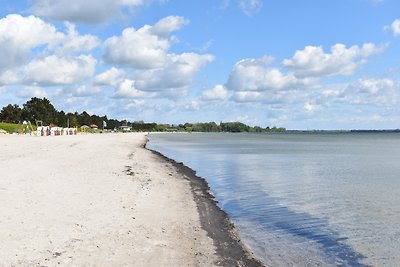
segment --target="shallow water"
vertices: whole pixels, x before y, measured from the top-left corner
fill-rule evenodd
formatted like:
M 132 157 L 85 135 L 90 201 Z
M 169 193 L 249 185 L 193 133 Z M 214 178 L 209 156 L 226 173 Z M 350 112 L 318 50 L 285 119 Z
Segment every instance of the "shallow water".
M 148 147 L 190 167 L 207 180 L 220 205 L 230 216 L 239 230 L 242 237 L 260 259 L 270 266 L 400 266 L 400 134 L 381 133 L 367 134 L 363 133 L 335 134 L 239 134 L 217 133 L 194 133 L 192 134 L 151 134 Z

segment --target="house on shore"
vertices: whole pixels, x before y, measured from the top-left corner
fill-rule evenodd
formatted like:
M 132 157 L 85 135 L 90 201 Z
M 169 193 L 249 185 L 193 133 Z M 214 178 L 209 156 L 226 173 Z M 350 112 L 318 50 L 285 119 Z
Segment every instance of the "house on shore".
M 130 126 L 125 126 L 127 125 L 123 126 L 120 126 L 118 129 L 122 131 L 131 131 L 132 129 L 132 127 Z

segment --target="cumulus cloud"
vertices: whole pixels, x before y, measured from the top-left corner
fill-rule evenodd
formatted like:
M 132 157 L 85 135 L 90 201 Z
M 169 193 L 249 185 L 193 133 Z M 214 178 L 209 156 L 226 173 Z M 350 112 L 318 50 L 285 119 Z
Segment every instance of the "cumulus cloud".
M 102 91 L 103 90 L 99 87 L 93 86 L 89 86 L 83 85 L 74 90 L 73 95 L 73 96 L 78 97 L 85 97 L 97 95 L 101 93 Z
M 93 76 L 96 64 L 96 59 L 89 55 L 82 55 L 72 58 L 62 58 L 52 55 L 47 57 L 35 60 L 29 63 L 23 70 L 25 76 L 24 81 L 29 83 L 38 84 L 46 86 L 51 85 L 64 85 L 76 83 L 87 77 Z
M 162 68 L 137 72 L 135 76 L 136 83 L 136 87 L 141 90 L 148 91 L 158 91 L 163 89 L 182 88 L 189 86 L 191 84 L 193 76 L 204 66 L 208 63 L 213 61 L 214 57 L 211 55 L 201 55 L 194 53 L 185 53 L 178 55 L 172 54 L 168 55 L 165 66 Z
M 47 44 L 61 38 L 62 37 L 57 31 L 55 27 L 34 16 L 24 17 L 20 15 L 12 14 L 0 19 L 0 72 L 5 69 L 8 69 L 20 66 L 29 59 L 31 49 Z
M 344 75 L 346 76 L 354 74 L 355 71 L 366 62 L 365 59 L 374 54 L 382 52 L 385 48 L 385 46 L 378 46 L 371 43 L 367 43 L 360 47 L 356 45 L 348 48 L 343 44 L 337 44 L 331 47 L 330 53 L 325 53 L 322 47 L 318 46 L 307 46 L 302 50 L 298 50 L 291 59 L 286 59 L 283 61 L 283 65 L 294 73 L 295 77 L 320 77 L 338 75 Z
M 144 105 L 145 104 L 145 100 L 141 99 L 134 99 L 129 103 L 125 106 L 126 111 L 127 110 L 130 110 L 138 108 Z
M 229 94 L 229 93 L 225 86 L 221 85 L 216 85 L 213 89 L 204 91 L 202 95 L 202 98 L 205 100 L 225 100 L 228 98 Z
M 163 36 L 167 36 L 173 32 L 178 30 L 180 29 L 184 26 L 188 24 L 189 24 L 189 20 L 183 17 L 177 16 L 169 16 L 165 18 L 164 18 L 159 21 L 152 27 L 151 32 L 156 35 Z
M 60 32 L 52 25 L 39 18 L 32 16 L 25 17 L 11 14 L 0 20 L 0 84 L 15 84 L 20 83 L 32 85 L 40 85 L 45 86 L 58 84 L 63 85 L 78 82 L 84 78 L 91 76 L 95 68 L 96 60 L 91 56 L 84 55 L 74 56 L 75 53 L 83 51 L 90 51 L 101 43 L 97 37 L 90 35 L 80 35 L 76 30 L 74 24 L 66 23 L 67 33 Z M 26 93 L 30 90 L 37 95 L 38 89 L 27 88 Z
M 62 38 L 59 38 L 59 42 L 50 44 L 51 47 L 59 53 L 64 54 L 70 54 L 76 52 L 88 52 L 100 45 L 100 41 L 98 37 L 88 34 L 84 35 L 80 35 L 77 31 L 75 25 L 68 22 L 66 22 L 65 25 L 67 29 L 67 34 L 62 34 Z
M 102 73 L 98 74 L 94 79 L 94 84 L 99 85 L 104 85 L 113 86 L 117 85 L 120 81 L 124 74 L 124 71 L 116 68 L 114 67 L 110 68 L 112 69 L 107 70 Z
M 105 51 L 104 58 L 106 62 L 119 65 L 128 66 L 137 69 L 151 69 L 163 67 L 167 60 L 167 51 L 170 47 L 170 42 L 167 38 L 170 33 L 179 29 L 188 22 L 184 17 L 171 16 L 162 19 L 153 26 L 146 25 L 139 29 L 129 28 L 124 29 L 121 36 L 114 36 L 106 40 L 105 45 Z
M 233 100 L 237 102 L 261 102 L 265 99 L 265 95 L 263 92 L 249 91 L 238 91 L 233 94 Z
M 193 78 L 200 70 L 203 67 L 214 60 L 214 56 L 208 54 L 202 55 L 194 53 L 185 53 L 179 54 L 169 53 L 170 43 L 168 36 L 170 33 L 179 29 L 189 22 L 182 17 L 171 16 L 162 19 L 153 26 L 147 25 L 137 30 L 130 28 L 123 30 L 122 35 L 109 38 L 105 43 L 105 50 L 104 58 L 106 62 L 122 66 L 127 66 L 134 69 L 131 75 L 132 83 L 129 87 L 126 80 L 119 88 L 114 96 L 117 97 L 133 97 L 142 96 L 141 92 L 156 92 L 152 96 L 161 95 L 174 97 L 183 95 L 192 82 Z M 112 72 L 105 73 L 95 78 L 95 82 L 97 83 L 108 78 L 107 76 L 116 75 L 115 70 Z
M 6 71 L 0 72 L 0 85 L 7 85 L 17 83 L 20 81 L 20 77 L 18 75 L 15 71 L 7 70 Z
M 135 88 L 135 81 L 133 80 L 126 79 L 120 83 L 113 96 L 115 98 L 140 98 L 152 95 L 147 92 L 144 92 L 139 90 Z
M 390 26 L 391 31 L 393 32 L 394 36 L 400 36 L 400 19 L 395 19 L 397 20 L 394 20 Z
M 297 90 L 287 90 L 283 91 L 238 91 L 234 92 L 231 99 L 236 102 L 241 103 L 257 103 L 268 104 L 270 107 L 284 104 L 289 105 L 294 102 L 300 102 L 306 96 L 301 91 Z
M 44 97 L 48 97 L 48 93 L 43 88 L 36 86 L 28 86 L 18 90 L 17 95 L 18 97 L 23 98 L 39 97 L 40 98 Z
M 166 52 L 170 45 L 167 39 L 161 38 L 157 35 L 151 33 L 151 26 L 145 26 L 136 31 L 134 28 L 128 28 L 123 31 L 121 36 L 115 36 L 106 40 L 105 45 L 105 51 L 104 58 L 106 62 L 119 65 L 132 67 L 138 69 L 149 69 L 161 67 L 163 66 L 166 60 Z
M 83 1 L 79 0 L 32 0 L 33 4 L 30 10 L 35 15 L 47 17 L 55 20 L 86 23 L 102 23 L 123 14 L 122 8 L 126 7 L 130 8 L 142 6 L 150 2 L 150 0 L 104 0 L 100 1 L 94 0 L 87 0 Z
M 259 59 L 245 59 L 236 63 L 229 77 L 227 86 L 230 90 L 239 91 L 257 91 L 274 90 L 287 89 L 311 83 L 313 81 L 306 79 L 299 79 L 291 73 L 283 73 L 280 69 L 271 67 L 268 65 L 273 61 L 271 57 L 266 56 Z

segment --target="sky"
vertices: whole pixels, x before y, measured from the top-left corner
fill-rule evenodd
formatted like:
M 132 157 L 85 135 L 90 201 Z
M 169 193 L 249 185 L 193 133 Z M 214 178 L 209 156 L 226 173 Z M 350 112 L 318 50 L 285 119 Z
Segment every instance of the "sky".
M 284 127 L 291 129 L 400 129 L 400 0 L 136 0 L 0 0 L 0 108 L 10 103 L 21 105 L 33 97 L 47 97 L 58 110 L 84 112 L 122 120 L 168 123 L 238 121 L 251 125 Z

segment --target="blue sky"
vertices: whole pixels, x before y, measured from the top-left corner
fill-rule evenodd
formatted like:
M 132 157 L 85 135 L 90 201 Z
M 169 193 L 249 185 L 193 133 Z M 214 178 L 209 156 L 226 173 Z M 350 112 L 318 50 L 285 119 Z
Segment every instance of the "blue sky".
M 0 0 L 0 107 L 12 102 L 21 105 L 32 97 L 47 97 L 57 108 L 68 112 L 85 111 L 112 118 L 165 123 L 177 123 L 207 121 L 240 121 L 253 125 L 286 127 L 292 129 L 339 129 L 400 128 L 400 2 L 395 0 L 263 0 L 209 0 L 195 1 L 173 0 L 56 0 L 38 0 L 22 1 Z

